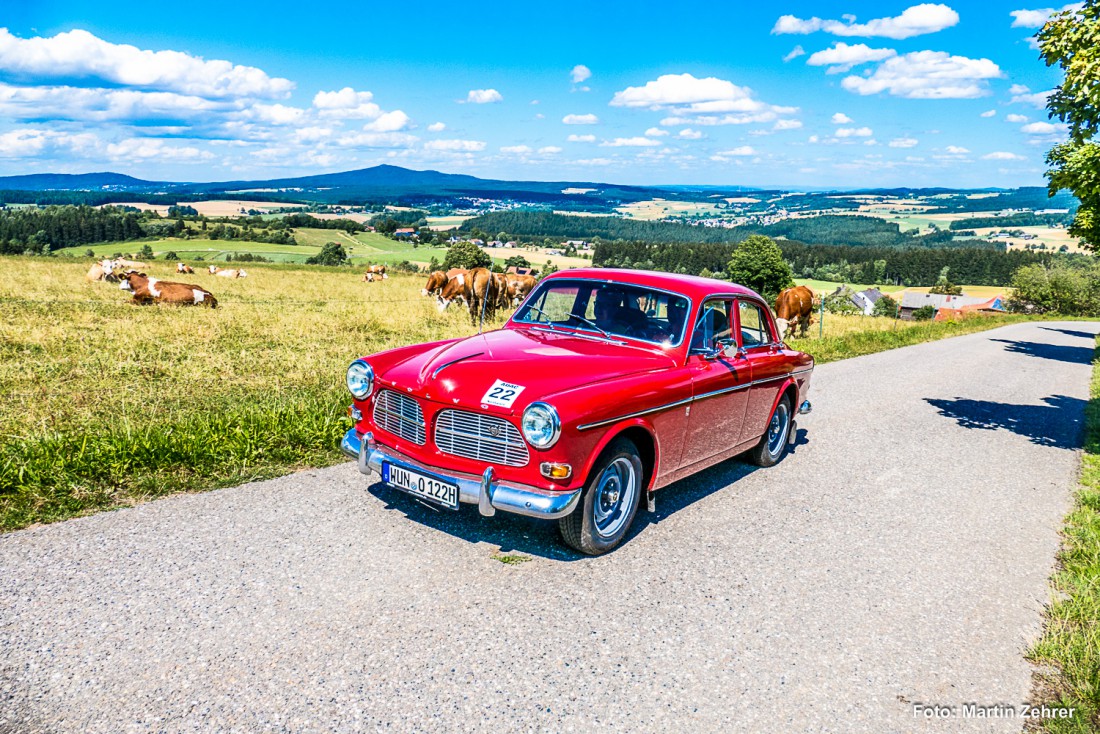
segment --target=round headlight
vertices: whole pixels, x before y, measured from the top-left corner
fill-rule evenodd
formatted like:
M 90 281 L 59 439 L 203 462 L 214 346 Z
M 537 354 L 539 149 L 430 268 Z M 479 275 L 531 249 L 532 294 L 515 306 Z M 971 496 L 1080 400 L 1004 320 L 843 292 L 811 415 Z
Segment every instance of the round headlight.
M 370 365 L 365 362 L 360 360 L 356 360 L 348 367 L 346 378 L 347 387 L 355 399 L 359 400 L 363 400 L 369 396 L 373 388 L 374 373 Z
M 537 402 L 531 404 L 525 411 L 522 418 L 522 429 L 525 439 L 533 446 L 540 449 L 550 448 L 559 438 L 561 429 L 560 421 L 557 412 L 553 407 L 545 403 Z

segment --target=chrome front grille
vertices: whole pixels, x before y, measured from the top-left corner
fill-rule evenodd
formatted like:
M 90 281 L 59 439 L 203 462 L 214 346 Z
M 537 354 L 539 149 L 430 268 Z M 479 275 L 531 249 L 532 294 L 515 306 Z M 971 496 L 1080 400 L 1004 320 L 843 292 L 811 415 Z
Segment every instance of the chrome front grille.
M 517 428 L 507 421 L 495 417 L 451 409 L 440 411 L 435 420 L 434 440 L 437 447 L 445 453 L 495 464 L 510 466 L 525 466 L 529 460 L 528 448 Z
M 377 396 L 374 403 L 373 420 L 378 428 L 418 445 L 424 445 L 426 441 L 426 429 L 422 409 L 415 399 L 390 390 L 381 390 Z

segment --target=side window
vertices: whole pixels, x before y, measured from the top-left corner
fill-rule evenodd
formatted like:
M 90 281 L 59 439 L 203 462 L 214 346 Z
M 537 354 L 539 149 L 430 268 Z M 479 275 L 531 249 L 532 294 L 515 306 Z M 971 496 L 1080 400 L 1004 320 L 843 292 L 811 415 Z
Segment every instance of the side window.
M 740 328 L 743 347 L 749 348 L 774 341 L 767 317 L 758 306 L 749 302 L 739 301 Z
M 708 350 L 715 346 L 715 340 L 720 338 L 727 339 L 732 338 L 732 300 L 708 300 L 702 306 L 693 328 L 691 343 L 691 351 L 695 352 Z

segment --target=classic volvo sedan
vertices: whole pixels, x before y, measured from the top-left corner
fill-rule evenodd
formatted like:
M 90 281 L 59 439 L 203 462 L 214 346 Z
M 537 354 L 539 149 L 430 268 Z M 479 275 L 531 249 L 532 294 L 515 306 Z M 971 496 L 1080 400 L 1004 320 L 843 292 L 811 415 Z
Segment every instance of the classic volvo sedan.
M 806 397 L 813 368 L 811 356 L 788 348 L 778 337 L 772 314 L 761 297 L 749 289 L 719 280 L 635 270 L 583 269 L 553 273 L 536 286 L 502 329 L 468 337 L 389 350 L 355 360 L 346 371 L 354 425 L 343 438 L 341 450 L 358 460 L 358 470 L 435 507 L 457 510 L 461 503 L 475 504 L 485 517 L 500 511 L 557 520 L 563 540 L 578 551 L 594 555 L 610 551 L 624 539 L 643 499 L 652 512 L 656 490 L 742 452 L 755 464 L 769 467 L 782 459 L 796 433 L 795 414 L 811 411 Z

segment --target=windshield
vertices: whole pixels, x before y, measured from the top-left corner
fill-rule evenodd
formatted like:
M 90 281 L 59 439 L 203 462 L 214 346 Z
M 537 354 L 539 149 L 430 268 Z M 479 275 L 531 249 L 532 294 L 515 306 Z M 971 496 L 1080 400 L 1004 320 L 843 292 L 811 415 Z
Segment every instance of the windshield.
M 641 286 L 580 279 L 556 279 L 542 282 L 513 317 L 513 322 L 525 324 L 540 324 L 552 329 L 567 329 L 613 337 L 626 337 L 671 346 L 679 345 L 683 337 L 690 302 L 686 297 Z

